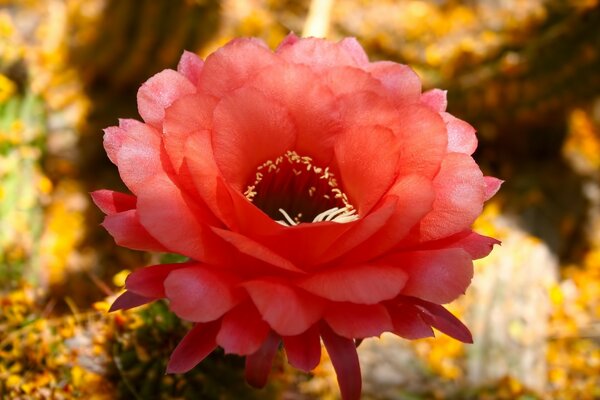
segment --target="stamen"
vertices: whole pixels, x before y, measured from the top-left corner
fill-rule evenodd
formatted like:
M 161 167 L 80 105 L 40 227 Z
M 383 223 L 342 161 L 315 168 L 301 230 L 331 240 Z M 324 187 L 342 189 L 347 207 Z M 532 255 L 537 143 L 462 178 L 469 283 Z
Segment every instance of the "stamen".
M 279 210 L 290 225 L 287 226 L 293 226 L 299 224 L 292 220 L 292 219 L 286 211 L 281 208 L 279 208 Z M 285 224 L 285 221 L 279 221 L 277 221 L 281 223 L 282 222 Z

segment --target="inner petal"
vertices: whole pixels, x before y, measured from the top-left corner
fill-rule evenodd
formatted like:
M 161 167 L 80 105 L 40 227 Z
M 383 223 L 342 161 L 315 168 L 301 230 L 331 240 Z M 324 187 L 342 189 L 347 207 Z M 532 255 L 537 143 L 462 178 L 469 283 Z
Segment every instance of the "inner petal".
M 253 181 L 249 183 L 244 195 L 260 209 L 274 220 L 282 224 L 290 226 L 305 222 L 319 222 L 323 221 L 348 222 L 358 219 L 356 211 L 341 188 L 333 172 L 327 167 L 322 167 L 315 165 L 310 157 L 298 155 L 295 151 L 289 151 L 273 160 L 269 160 L 258 166 Z

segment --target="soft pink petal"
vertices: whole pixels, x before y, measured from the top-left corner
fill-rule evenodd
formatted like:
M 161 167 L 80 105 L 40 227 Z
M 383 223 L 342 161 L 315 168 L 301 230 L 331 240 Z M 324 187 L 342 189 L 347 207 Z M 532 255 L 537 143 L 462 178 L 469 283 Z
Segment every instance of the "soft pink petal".
M 439 114 L 433 111 L 426 106 L 414 104 L 400 107 L 399 111 L 399 123 L 390 127 L 398 137 L 398 145 L 397 149 L 400 153 L 399 171 L 401 175 L 419 174 L 432 179 L 438 171 L 443 158 L 447 152 L 448 137 L 445 124 Z
M 261 388 L 265 386 L 271 369 L 273 361 L 278 349 L 281 339 L 275 333 L 271 332 L 258 351 L 246 357 L 245 372 L 246 381 L 252 386 L 257 388 Z
M 261 280 L 255 280 L 243 284 L 261 314 L 263 319 L 278 333 L 283 336 L 292 336 L 300 334 L 304 332 L 317 321 L 321 318 L 323 311 L 323 301 L 316 297 L 307 293 L 284 284 L 273 281 Z
M 436 195 L 433 205 L 433 210 L 422 219 L 420 227 L 420 236 L 423 241 L 443 238 L 462 231 L 469 228 L 482 211 L 485 194 L 485 186 L 482 174 L 478 166 L 470 156 L 459 153 L 449 153 L 443 161 L 439 171 L 433 181 Z
M 182 319 L 195 322 L 209 322 L 217 319 L 230 310 L 241 300 L 241 295 L 236 289 L 236 279 L 223 273 L 197 266 L 173 270 L 164 281 L 165 293 L 170 302 L 170 309 Z
M 169 107 L 165 111 L 163 134 L 164 145 L 167 153 L 176 171 L 180 170 L 186 151 L 186 143 L 191 135 L 211 136 L 208 132 L 212 129 L 212 115 L 218 100 L 210 96 L 198 94 L 193 94 L 181 98 L 177 100 Z
M 293 32 L 291 32 L 280 42 L 275 51 L 275 53 L 279 53 L 282 48 L 285 47 L 293 45 L 301 39 Z
M 343 337 L 338 335 L 325 324 L 321 324 L 321 334 L 326 349 L 334 367 L 337 377 L 338 384 L 340 389 L 342 400 L 360 400 L 362 385 L 360 366 L 358 356 L 356 350 L 354 341 L 350 338 Z
M 108 157 L 114 165 L 118 163 L 117 155 L 122 144 L 126 137 L 126 131 L 120 127 L 112 126 L 104 129 L 103 141 L 103 145 L 106 151 Z
M 475 134 L 476 132 L 472 126 L 466 122 L 455 117 L 448 113 L 443 112 L 441 115 L 446 125 L 448 133 L 448 152 L 456 152 L 471 155 L 476 150 L 478 142 Z
M 396 168 L 398 157 L 395 146 L 396 138 L 389 129 L 378 126 L 357 126 L 348 130 L 337 139 L 335 149 L 335 155 L 340 174 L 340 179 L 343 183 L 345 192 L 351 202 L 357 209 L 359 215 L 367 215 L 371 209 L 391 187 L 396 174 Z
M 177 72 L 186 77 L 192 84 L 197 85 L 199 81 L 203 66 L 204 63 L 200 57 L 194 53 L 188 51 L 184 51 L 178 64 L 177 68 Z
M 121 177 L 130 190 L 136 194 L 140 188 L 146 185 L 146 182 L 157 174 L 165 174 L 161 164 L 161 158 L 160 151 L 161 141 L 159 132 L 151 126 L 138 121 L 131 120 L 124 129 L 124 136 L 121 141 L 121 144 L 116 154 L 117 158 L 117 164 L 119 171 Z
M 298 286 L 316 295 L 332 301 L 347 302 L 362 304 L 374 304 L 396 297 L 404 286 L 407 276 L 403 270 L 395 266 L 372 264 L 374 265 L 359 265 L 347 267 L 326 269 L 314 273 L 299 282 Z
M 320 69 L 342 65 L 359 66 L 359 62 L 363 61 L 352 44 L 348 43 L 336 43 L 317 38 L 306 38 L 278 48 L 277 53 L 280 57 L 289 62 L 297 64 L 304 64 L 309 65 L 314 69 Z
M 423 93 L 420 98 L 420 102 L 426 105 L 438 113 L 445 112 L 447 107 L 447 90 L 433 89 Z
M 381 335 L 384 331 L 393 331 L 393 325 L 389 314 L 384 306 L 380 304 L 367 305 L 348 303 L 333 303 L 328 306 L 325 316 L 325 320 L 330 327 L 339 335 L 348 338 L 363 338 Z
M 218 345 L 224 349 L 226 353 L 231 353 L 241 355 L 246 355 L 254 353 L 260 348 L 270 331 L 269 327 L 262 319 L 255 306 L 250 302 L 246 302 L 239 305 L 224 316 L 222 320 L 221 327 L 216 339 Z
M 230 94 L 217 105 L 214 115 L 214 125 L 212 143 L 216 163 L 226 180 L 235 188 L 244 193 L 247 186 L 253 182 L 257 168 L 268 160 L 273 160 L 294 148 L 297 136 L 295 127 L 287 110 L 279 103 L 261 93 L 258 89 L 250 87 L 244 87 Z
M 194 84 L 183 75 L 175 71 L 167 69 L 160 72 L 149 79 L 140 87 L 137 94 L 138 110 L 145 122 L 160 129 L 162 125 L 162 121 L 164 117 L 164 110 L 180 97 L 197 92 Z
M 108 312 L 113 312 L 119 310 L 125 310 L 137 307 L 146 304 L 157 299 L 154 298 L 150 298 L 139 295 L 130 291 L 125 291 L 113 302 Z
M 282 105 L 289 114 L 297 132 L 297 140 L 293 149 L 301 156 L 310 156 L 317 165 L 328 166 L 333 154 L 333 143 L 336 135 L 340 133 L 341 127 L 341 120 L 336 99 L 331 91 L 314 71 L 307 66 L 290 64 L 284 67 L 277 65 L 265 69 L 248 83 L 277 103 Z
M 210 55 L 206 58 L 200 79 L 199 86 L 201 92 L 210 94 L 220 98 L 224 96 L 225 94 L 238 88 L 245 84 L 251 77 L 264 68 L 280 61 L 263 42 L 258 39 L 248 38 L 242 38 L 234 40 Z
M 356 64 L 360 66 L 364 66 L 368 64 L 369 61 L 368 56 L 365 51 L 356 38 L 352 37 L 346 37 L 339 42 L 339 45 L 349 54 L 350 54 Z
M 456 248 L 460 248 L 466 251 L 474 259 L 478 259 L 486 257 L 492 250 L 494 246 L 502 243 L 499 240 L 478 234 L 470 230 L 467 230 L 451 236 L 447 238 L 425 243 L 416 248 L 420 250 L 439 249 Z
M 175 264 L 162 264 L 144 267 L 136 270 L 126 277 L 126 288 L 130 291 L 139 295 L 151 298 L 162 298 L 166 297 L 164 289 L 164 281 L 171 272 L 177 269 L 182 268 L 189 267 L 191 263 L 179 263 Z
M 421 82 L 417 74 L 408 66 L 387 61 L 381 61 L 370 63 L 366 68 L 371 75 L 381 81 L 386 89 L 389 97 L 397 104 L 402 104 L 415 103 L 419 101 L 421 94 Z
M 321 355 L 321 346 L 318 325 L 314 325 L 302 334 L 294 336 L 284 336 L 283 338 L 284 346 L 288 361 L 291 365 L 303 371 L 308 372 L 315 368 L 319 364 Z
M 107 215 L 101 225 L 112 235 L 117 245 L 137 250 L 164 252 L 168 250 L 151 235 L 148 232 L 141 224 L 137 210 L 133 209 L 113 214 Z
M 449 303 L 465 292 L 470 283 L 473 276 L 473 266 L 470 254 L 459 248 L 419 251 L 401 253 L 385 259 L 387 263 L 395 262 L 410 276 L 402 292 L 405 295 L 412 296 L 436 303 Z
M 196 324 L 186 335 L 178 345 L 171 356 L 167 368 L 167 373 L 185 373 L 192 369 L 211 353 L 217 347 L 215 339 L 220 326 L 220 321 L 215 321 L 205 324 Z
M 101 211 L 108 215 L 130 210 L 136 207 L 136 197 L 128 194 L 107 190 L 98 190 L 90 193 L 92 199 Z
M 408 304 L 399 304 L 401 305 L 388 306 L 388 311 L 392 319 L 393 325 L 393 333 L 407 339 L 413 340 L 428 337 L 433 337 L 434 333 L 430 325 L 423 320 L 420 310 L 415 306 Z
M 496 194 L 499 190 L 504 181 L 494 177 L 488 176 L 484 176 L 485 190 L 484 198 L 486 202 L 488 200 Z

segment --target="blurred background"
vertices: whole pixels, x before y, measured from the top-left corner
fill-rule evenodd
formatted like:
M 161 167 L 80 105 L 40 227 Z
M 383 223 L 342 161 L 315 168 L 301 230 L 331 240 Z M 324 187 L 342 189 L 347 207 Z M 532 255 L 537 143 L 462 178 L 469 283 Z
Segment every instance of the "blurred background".
M 366 399 L 600 399 L 600 3 L 596 0 L 39 0 L 0 0 L 0 399 L 337 399 L 338 393 L 332 368 L 324 354 L 321 366 L 310 375 L 295 372 L 278 358 L 269 387 L 257 392 L 243 383 L 243 359 L 218 353 L 184 376 L 163 375 L 169 354 L 187 328 L 160 303 L 127 312 L 105 314 L 129 270 L 176 256 L 147 254 L 116 247 L 108 234 L 99 225 L 103 217 L 91 203 L 88 192 L 100 188 L 125 190 L 102 148 L 102 128 L 116 123 L 118 117 L 137 117 L 135 94 L 141 83 L 161 69 L 175 67 L 184 48 L 205 56 L 235 36 L 258 36 L 274 48 L 289 31 L 310 33 L 334 39 L 355 35 L 373 60 L 384 59 L 410 64 L 423 79 L 425 89 L 436 87 L 449 90 L 449 111 L 477 127 L 481 144 L 475 156 L 486 173 L 507 180 L 501 191 L 487 206 L 475 229 L 504 241 L 487 259 L 477 262 L 474 283 L 466 295 L 450 307 L 473 330 L 475 345 L 464 345 L 445 336 L 410 342 L 384 335 L 381 340 L 367 340 L 359 347 Z

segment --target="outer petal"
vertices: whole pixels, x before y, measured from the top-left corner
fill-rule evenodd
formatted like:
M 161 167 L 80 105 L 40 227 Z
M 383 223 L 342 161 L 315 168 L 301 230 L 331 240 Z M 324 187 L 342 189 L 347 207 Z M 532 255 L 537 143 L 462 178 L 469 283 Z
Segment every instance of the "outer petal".
M 277 335 L 271 332 L 259 350 L 252 354 L 246 357 L 245 376 L 248 383 L 252 386 L 258 388 L 264 387 L 267 381 L 272 365 L 273 361 L 281 340 Z
M 459 248 L 465 250 L 474 259 L 479 259 L 487 256 L 493 249 L 494 245 L 501 244 L 499 240 L 489 237 L 481 235 L 469 230 L 467 230 L 443 239 L 425 243 L 417 247 L 418 250 L 440 249 Z
M 164 289 L 164 281 L 171 272 L 177 269 L 189 267 L 191 263 L 178 263 L 176 264 L 165 264 L 143 267 L 129 274 L 126 280 L 126 288 L 130 291 L 139 295 L 151 298 L 162 298 L 166 297 Z
M 296 368 L 308 372 L 315 368 L 319 364 L 321 355 L 321 346 L 318 325 L 314 325 L 305 332 L 299 335 L 293 336 L 284 336 L 283 338 L 284 346 L 289 363 Z
M 351 302 L 361 304 L 376 304 L 382 301 L 391 299 L 397 296 L 403 288 L 407 278 L 406 273 L 398 267 L 386 265 L 359 265 L 355 266 L 323 270 L 312 274 L 307 278 L 300 281 L 298 286 L 316 295 L 332 301 L 345 302 Z
M 215 109 L 212 143 L 214 151 L 215 160 L 222 174 L 231 185 L 242 192 L 253 181 L 256 168 L 268 160 L 273 160 L 294 147 L 296 140 L 296 129 L 286 109 L 274 100 L 267 97 L 255 88 L 245 87 L 234 92 L 222 100 Z
M 399 305 L 389 306 L 388 310 L 393 322 L 393 333 L 400 336 L 411 340 L 428 337 L 433 337 L 434 333 L 430 325 L 424 321 L 421 310 L 414 305 L 406 304 L 401 304 Z
M 441 113 L 446 111 L 447 105 L 447 90 L 433 89 L 423 93 L 420 98 L 420 102 L 428 106 L 434 111 Z
M 139 220 L 139 216 L 137 210 L 133 209 L 126 211 L 113 214 L 107 215 L 101 225 L 112 235 L 117 245 L 137 250 L 164 252 L 168 250 L 152 236 L 148 232 L 141 224 Z
M 472 335 L 466 326 L 452 314 L 439 304 L 435 304 L 417 299 L 411 298 L 405 298 L 401 300 L 408 303 L 415 304 L 421 312 L 421 315 L 424 321 L 444 333 L 464 343 L 473 343 Z
M 262 319 L 255 306 L 250 302 L 246 302 L 239 305 L 224 316 L 222 320 L 221 327 L 216 339 L 218 345 L 224 349 L 226 353 L 232 353 L 240 355 L 246 355 L 254 353 L 258 351 L 270 332 L 270 328 Z
M 178 345 L 171 356 L 167 368 L 167 373 L 186 373 L 198 364 L 216 348 L 215 338 L 219 329 L 220 321 L 216 321 L 205 324 L 196 324 L 187 334 Z
M 401 253 L 385 260 L 391 263 L 394 259 L 410 277 L 402 291 L 404 295 L 412 296 L 436 303 L 449 303 L 465 292 L 471 281 L 473 274 L 473 266 L 471 256 L 462 249 L 455 249 L 432 250 Z
M 382 82 L 388 93 L 388 96 L 397 104 L 401 104 L 414 103 L 419 101 L 421 93 L 421 82 L 417 74 L 408 66 L 387 61 L 381 61 L 370 63 L 366 68 L 369 73 Z
M 304 38 L 304 39 L 279 47 L 277 50 L 278 55 L 285 60 L 292 63 L 309 65 L 314 69 L 320 69 L 342 65 L 359 66 L 364 62 L 364 56 L 360 55 L 354 44 L 350 43 L 336 43 L 316 38 Z
M 170 302 L 170 309 L 180 317 L 186 320 L 196 322 L 209 322 L 217 319 L 230 310 L 241 300 L 241 295 L 235 290 L 236 280 L 227 275 L 196 266 L 174 270 L 170 273 L 164 282 L 165 293 Z
M 192 84 L 197 85 L 201 74 L 204 63 L 201 58 L 194 53 L 188 51 L 184 51 L 178 64 L 177 68 L 177 72 L 186 77 Z
M 160 129 L 162 125 L 162 121 L 164 117 L 164 110 L 180 97 L 196 92 L 196 87 L 186 77 L 175 71 L 167 69 L 153 76 L 140 87 L 137 94 L 138 110 L 144 121 Z
M 482 211 L 483 203 L 485 196 L 485 186 L 482 173 L 473 159 L 467 155 L 458 153 L 450 153 L 442 163 L 440 169 L 433 182 L 436 193 L 432 212 L 423 218 L 420 228 L 420 235 L 422 240 L 432 240 L 449 236 L 469 228 Z
M 443 112 L 441 115 L 446 125 L 448 132 L 448 152 L 456 152 L 471 155 L 477 147 L 477 139 L 475 134 L 475 130 L 470 124 L 455 117 L 448 113 Z
M 323 302 L 319 299 L 305 292 L 277 282 L 262 280 L 255 280 L 243 284 L 265 321 L 278 333 L 283 336 L 292 336 L 300 334 L 304 332 L 317 321 L 321 318 L 323 310 Z
M 114 301 L 109 310 L 109 312 L 120 310 L 125 310 L 137 307 L 146 304 L 155 300 L 155 298 L 150 298 L 139 295 L 130 291 L 125 291 Z
M 109 190 L 98 190 L 90 193 L 90 194 L 94 202 L 102 212 L 109 215 L 130 210 L 135 208 L 136 202 L 135 196 Z
M 200 79 L 199 86 L 201 92 L 210 94 L 219 98 L 223 96 L 227 93 L 240 87 L 246 83 L 251 77 L 264 68 L 280 61 L 263 42 L 257 39 L 244 38 L 231 41 L 225 46 L 207 57 L 203 69 Z
M 485 188 L 485 201 L 489 200 L 492 197 L 497 193 L 501 186 L 504 181 L 494 177 L 488 176 L 484 176 Z
M 340 389 L 342 400 L 360 400 L 362 381 L 359 361 L 354 342 L 352 339 L 343 337 L 338 335 L 323 323 L 321 326 L 321 333 L 323 341 L 331 360 L 337 375 L 337 379 Z
M 384 332 L 393 330 L 393 325 L 389 314 L 384 306 L 380 304 L 366 305 L 347 303 L 332 303 L 328 308 L 325 315 L 325 320 L 330 327 L 339 335 L 348 338 L 363 338 L 377 336 Z

